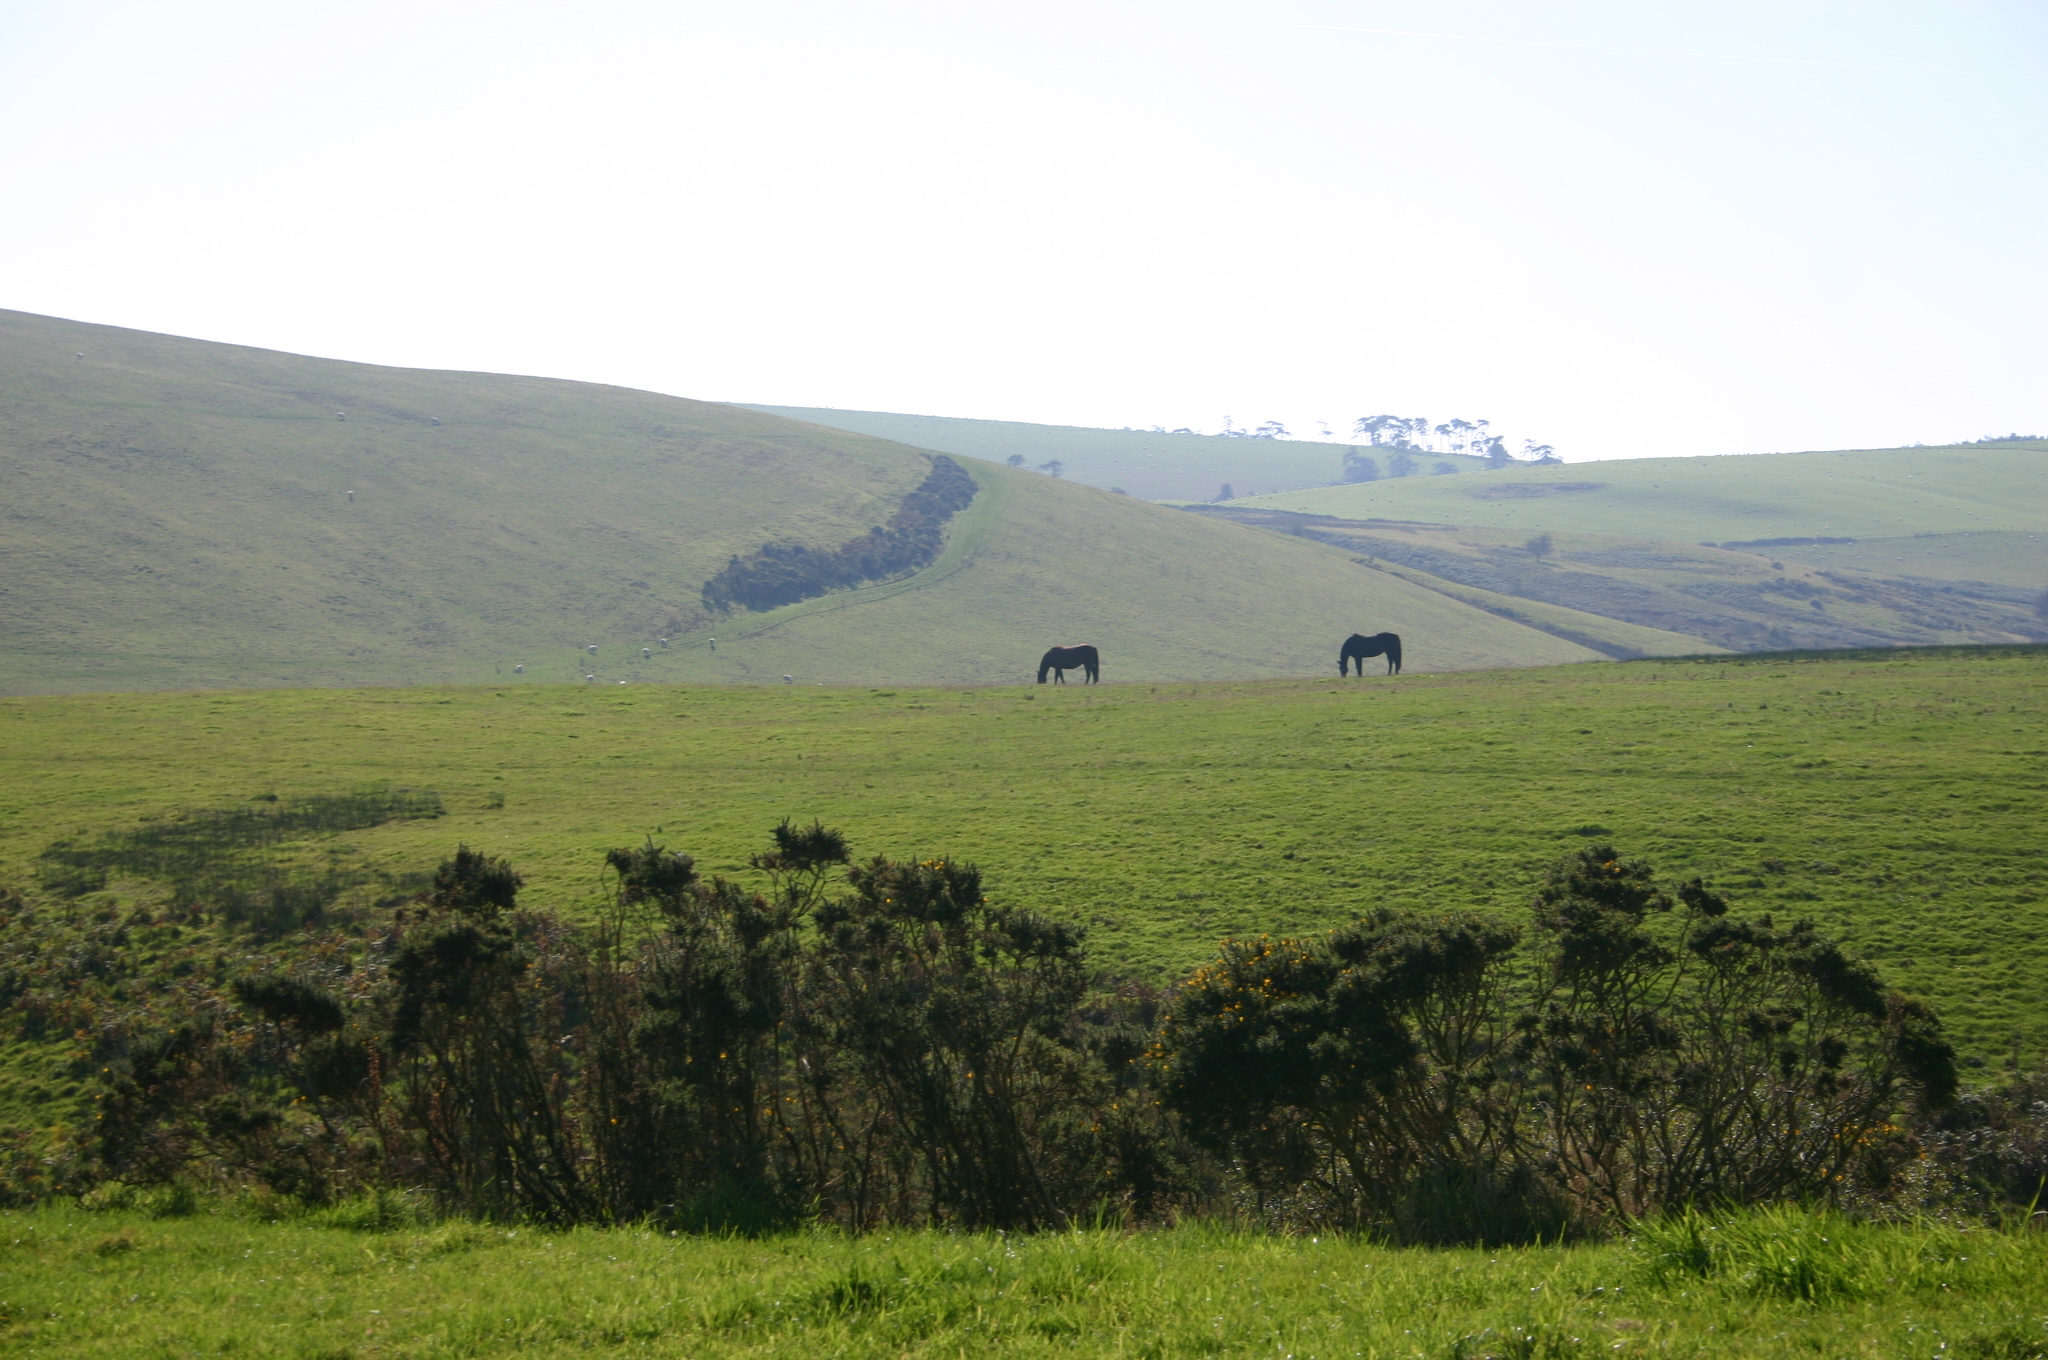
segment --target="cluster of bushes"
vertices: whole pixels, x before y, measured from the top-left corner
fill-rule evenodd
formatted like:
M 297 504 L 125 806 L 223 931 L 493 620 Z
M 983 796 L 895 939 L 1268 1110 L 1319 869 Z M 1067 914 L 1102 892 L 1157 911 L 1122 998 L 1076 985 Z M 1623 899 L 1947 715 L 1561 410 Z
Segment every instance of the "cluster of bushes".
M 934 561 L 943 549 L 943 527 L 952 516 L 971 502 L 978 488 L 972 477 L 949 457 L 933 455 L 931 472 L 903 501 L 887 523 L 832 550 L 812 550 L 801 544 L 768 544 L 744 558 L 736 556 L 701 588 L 705 608 L 720 615 L 742 608 L 760 612 L 868 582 L 886 581 L 918 570 Z
M 1217 959 L 1166 994 L 1092 970 L 1078 929 L 989 900 L 974 867 L 945 859 L 855 862 L 839 834 L 784 824 L 755 864 L 766 890 L 701 877 L 689 857 L 649 845 L 610 853 L 611 907 L 589 926 L 522 909 L 510 866 L 463 848 L 414 902 L 350 932 L 315 928 L 260 955 L 193 957 L 174 976 L 117 976 L 60 1019 L 92 1044 L 94 1112 L 68 1149 L 3 1153 L 18 1196 L 111 1182 L 252 1187 L 317 1203 L 395 1187 L 427 1191 L 448 1211 L 491 1217 L 756 1228 L 806 1218 L 863 1230 L 892 1222 L 1026 1230 L 1112 1216 L 1143 1221 L 1206 1212 L 1437 1242 L 1558 1237 L 1701 1205 L 1918 1201 L 1965 1186 L 1987 1203 L 2026 1198 L 2045 1120 L 2007 1103 L 1970 1112 L 1937 1019 L 1810 928 L 1737 919 L 1698 881 L 1666 894 L 1645 867 L 1600 846 L 1566 857 L 1541 886 L 1527 932 L 1469 914 L 1375 913 L 1316 940 L 1226 940 Z M 29 960 L 19 948 L 0 962 L 0 1001 L 48 1014 L 76 941 Z

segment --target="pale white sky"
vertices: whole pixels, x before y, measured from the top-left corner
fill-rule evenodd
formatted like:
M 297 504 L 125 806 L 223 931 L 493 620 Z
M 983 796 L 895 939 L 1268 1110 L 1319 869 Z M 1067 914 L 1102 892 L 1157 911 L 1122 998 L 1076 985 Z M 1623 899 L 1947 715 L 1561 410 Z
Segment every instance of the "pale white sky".
M 1339 0 L 972 3 L 284 3 L 11 1 L 0 17 L 0 306 L 343 358 L 576 377 L 707 398 L 1116 426 L 1286 422 L 1299 433 L 1373 412 L 1477 417 L 1580 458 L 1898 444 L 2048 427 L 2048 3 Z

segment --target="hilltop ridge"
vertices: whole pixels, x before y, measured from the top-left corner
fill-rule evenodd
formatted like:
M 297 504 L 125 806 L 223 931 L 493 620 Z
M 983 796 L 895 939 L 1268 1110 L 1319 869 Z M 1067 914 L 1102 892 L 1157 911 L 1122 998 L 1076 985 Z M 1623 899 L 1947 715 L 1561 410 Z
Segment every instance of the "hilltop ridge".
M 1353 448 L 1384 463 L 1397 450 L 1371 447 L 1359 441 L 1264 438 L 1253 436 L 1048 425 L 1025 422 L 743 403 L 744 408 L 899 441 L 913 446 L 1001 463 L 1015 456 L 1033 470 L 1056 460 L 1062 478 L 1151 500 L 1193 502 L 1215 500 L 1226 484 L 1240 497 L 1292 488 L 1314 488 L 1341 481 L 1345 453 Z M 1466 472 L 1481 470 L 1484 460 L 1467 454 L 1413 453 L 1423 472 L 1442 465 Z

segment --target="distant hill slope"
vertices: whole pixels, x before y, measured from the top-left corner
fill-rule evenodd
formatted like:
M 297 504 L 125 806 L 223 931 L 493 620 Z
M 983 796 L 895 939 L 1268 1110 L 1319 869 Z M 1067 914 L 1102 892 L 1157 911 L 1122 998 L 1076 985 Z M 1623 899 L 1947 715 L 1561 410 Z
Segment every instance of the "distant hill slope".
M 1737 649 L 2014 641 L 2048 636 L 2048 440 L 2019 440 L 1945 447 L 1626 461 L 1493 471 L 1473 476 L 1412 478 L 1240 499 L 1208 512 L 1322 537 L 1471 585 L 1706 637 Z M 1541 533 L 1555 537 L 1555 552 L 1542 562 L 1522 547 Z
M 1972 642 L 2007 643 L 2048 638 L 2048 619 L 2039 610 L 2039 592 L 1994 581 L 1919 578 L 1814 564 L 1804 547 L 1730 549 L 1615 534 L 1544 533 L 1535 544 L 1523 533 L 1473 527 L 1356 521 L 1239 506 L 1218 506 L 1201 513 L 1308 537 L 1363 555 L 1374 563 L 1455 594 L 1453 585 L 1521 602 L 1508 616 L 1536 618 L 1526 606 L 1561 607 L 1624 624 L 1702 637 L 1731 650 L 1844 648 Z
M 985 490 L 955 524 L 947 556 L 910 581 L 833 596 L 718 624 L 716 651 L 702 632 L 643 659 L 629 649 L 603 679 L 773 682 L 788 673 L 804 684 L 892 684 L 912 672 L 942 683 L 1029 682 L 1041 650 L 1054 643 L 1095 643 L 1103 649 L 1104 680 L 1188 680 L 1335 673 L 1337 646 L 1351 631 L 1402 633 L 1409 670 L 1456 670 L 1598 659 L 1604 655 L 1674 654 L 1712 649 L 1700 639 L 1644 630 L 1623 633 L 1606 620 L 1512 619 L 1356 563 L 1351 554 L 1301 537 L 1285 537 L 985 463 L 965 461 Z M 569 677 L 529 667 L 532 682 Z
M 1357 447 L 1384 462 L 1392 451 L 1344 443 L 1118 430 L 838 409 L 742 404 L 751 409 L 894 440 L 917 447 L 1001 463 L 1020 455 L 1032 469 L 1053 459 L 1062 463 L 1061 477 L 1104 489 L 1117 488 L 1143 500 L 1212 501 L 1226 482 L 1239 497 L 1340 482 L 1346 448 Z M 1442 462 L 1473 472 L 1483 466 L 1482 460 L 1461 455 L 1415 454 L 1425 471 Z
M 867 683 L 1019 680 L 1052 641 L 1098 642 L 1111 679 L 1204 679 L 1322 673 L 1348 631 L 1392 629 L 1410 637 L 1409 666 L 1422 669 L 1552 663 L 1597 657 L 1599 650 L 1355 564 L 1344 551 L 962 458 L 982 492 L 945 528 L 943 556 L 909 579 L 835 593 L 764 614 L 709 615 L 701 591 L 712 574 L 768 542 L 831 550 L 889 521 L 934 464 L 904 445 L 737 408 L 603 386 L 526 377 L 380 368 L 0 311 L 0 564 L 0 688 L 8 692 L 462 681 L 568 679 L 828 680 Z
M 1921 534 L 2018 533 L 2048 537 L 2048 440 L 2004 444 L 1691 458 L 1630 459 L 1544 467 L 1521 467 L 1458 477 L 1415 477 L 1242 498 L 1255 506 L 1354 519 L 1395 519 L 1515 530 L 1622 534 L 1725 545 L 1774 539 L 1853 538 L 1867 543 L 1862 553 L 1846 553 L 1846 565 L 1882 568 L 1882 540 Z

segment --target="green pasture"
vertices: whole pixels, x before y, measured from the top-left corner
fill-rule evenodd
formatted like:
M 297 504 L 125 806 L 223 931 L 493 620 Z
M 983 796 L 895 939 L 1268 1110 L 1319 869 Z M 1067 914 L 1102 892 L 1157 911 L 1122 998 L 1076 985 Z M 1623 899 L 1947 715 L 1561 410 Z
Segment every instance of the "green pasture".
M 1423 476 L 1246 498 L 1241 504 L 1358 519 L 1393 519 L 1509 530 L 1624 534 L 1688 542 L 1739 542 L 1788 537 L 1842 537 L 1875 540 L 1922 534 L 1967 535 L 1989 532 L 2037 535 L 2048 531 L 2048 441 L 2007 444 L 1706 457 L 1615 460 L 1444 477 Z M 1883 572 L 1887 555 L 1872 544 L 1861 554 L 1847 553 L 1845 565 Z M 1797 557 L 1799 548 L 1777 550 Z
M 222 1214 L 180 1217 L 60 1208 L 0 1215 L 0 1344 L 22 1356 L 480 1357 L 593 1355 L 870 1357 L 988 1355 L 1396 1357 L 1826 1356 L 2028 1358 L 2048 1347 L 2048 1235 L 1858 1224 L 1835 1218 L 1772 1211 L 1605 1246 L 1436 1251 L 1387 1249 L 1353 1239 L 1259 1236 L 1203 1226 L 1132 1234 L 1098 1231 L 1018 1237 L 909 1232 L 851 1240 L 823 1233 L 759 1239 L 675 1237 L 644 1230 L 447 1225 L 349 1226 L 375 1217 L 355 1207 L 278 1224 Z
M 2048 648 L 2015 647 L 1591 664 L 1529 670 L 1234 683 L 925 689 L 744 686 L 509 687 L 52 696 L 0 700 L 0 880 L 36 892 L 41 850 L 189 810 L 383 784 L 438 790 L 448 815 L 307 841 L 294 854 L 397 874 L 429 867 L 461 841 L 515 861 L 532 905 L 582 914 L 599 899 L 603 851 L 650 837 L 736 876 L 779 818 L 821 819 L 847 832 L 858 854 L 950 854 L 981 863 L 993 893 L 1085 924 L 1105 964 L 1163 981 L 1207 955 L 1224 934 L 1314 931 L 1378 905 L 1520 912 L 1545 864 L 1594 837 L 1651 860 L 1668 879 L 1704 874 L 1744 912 L 1814 918 L 1881 963 L 1894 982 L 1938 1002 L 1967 1058 L 1998 1065 L 2015 1041 L 2037 1055 L 2048 1033 L 2048 869 Z M 115 882 L 82 909 L 158 894 L 158 885 Z

